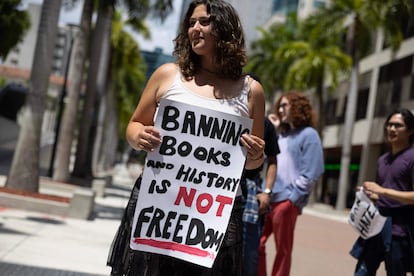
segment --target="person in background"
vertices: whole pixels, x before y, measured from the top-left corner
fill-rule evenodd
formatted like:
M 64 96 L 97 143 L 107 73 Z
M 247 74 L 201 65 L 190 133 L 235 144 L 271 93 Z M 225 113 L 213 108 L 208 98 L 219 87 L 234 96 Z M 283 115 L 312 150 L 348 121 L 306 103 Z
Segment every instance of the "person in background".
M 190 3 L 182 22 L 179 33 L 175 40 L 174 55 L 178 62 L 161 65 L 150 77 L 137 106 L 129 122 L 126 132 L 127 139 L 132 148 L 139 150 L 152 151 L 161 144 L 160 131 L 154 127 L 154 116 L 161 98 L 165 98 L 240 116 L 248 117 L 254 120 L 250 134 L 243 134 L 240 141 L 247 151 L 245 169 L 254 169 L 260 167 L 264 160 L 264 143 L 263 139 L 265 101 L 263 89 L 260 83 L 243 73 L 243 68 L 246 63 L 246 55 L 242 25 L 234 7 L 225 0 L 195 0 Z M 242 211 L 241 188 L 237 193 L 225 236 L 212 268 L 207 268 L 182 260 L 158 254 L 134 251 L 129 248 L 132 222 L 140 184 L 140 177 L 132 191 L 131 196 L 109 254 L 107 263 L 112 267 L 112 275 L 226 275 L 224 276 L 241 275 L 242 267 Z
M 277 130 L 280 124 L 280 120 L 279 119 L 275 113 L 270 113 L 268 116 L 269 121 L 272 123 L 276 130 Z
M 290 272 L 295 226 L 297 218 L 301 213 L 303 208 L 307 205 L 310 194 L 316 182 L 324 172 L 323 148 L 319 135 L 315 128 L 315 122 L 314 113 L 310 102 L 302 92 L 290 91 L 283 94 L 274 105 L 274 112 L 279 120 L 278 135 L 278 141 L 280 152 L 277 156 L 278 171 L 276 181 L 272 191 L 271 200 L 271 210 L 266 216 L 259 248 L 259 259 L 258 276 L 266 275 L 266 262 L 265 245 L 269 236 L 273 233 L 275 241 L 276 253 L 271 276 L 288 276 Z
M 271 192 L 276 179 L 277 167 L 276 155 L 280 152 L 278 147 L 276 130 L 271 121 L 265 117 L 264 136 L 265 146 L 264 150 L 267 166 L 264 180 L 261 175 L 263 166 L 253 170 L 244 170 L 241 182 L 244 202 L 243 223 L 243 275 L 248 276 L 256 276 L 258 264 L 258 252 L 261 233 L 265 214 L 269 211 Z
M 375 203 L 380 213 L 388 218 L 381 233 L 369 239 L 365 240 L 359 237 L 350 254 L 358 259 L 354 275 L 360 276 L 365 275 L 374 275 L 384 259 L 387 276 L 396 276 L 405 275 L 409 272 L 414 275 L 414 160 L 414 150 L 412 146 L 414 139 L 414 115 L 407 109 L 400 109 L 391 113 L 386 120 L 384 126 L 384 133 L 389 146 L 389 151 L 380 156 L 377 162 L 377 181 L 365 181 L 362 186 L 364 191 Z

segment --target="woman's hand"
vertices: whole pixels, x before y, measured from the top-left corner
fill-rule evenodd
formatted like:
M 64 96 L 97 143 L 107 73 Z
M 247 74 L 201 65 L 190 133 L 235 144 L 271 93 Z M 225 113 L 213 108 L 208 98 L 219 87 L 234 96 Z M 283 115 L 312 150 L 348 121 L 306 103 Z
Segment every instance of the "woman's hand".
M 259 137 L 249 134 L 243 134 L 241 137 L 241 142 L 243 146 L 247 149 L 247 159 L 252 161 L 259 160 L 263 160 L 264 154 L 265 141 Z
M 249 134 L 243 134 L 240 140 L 242 144 L 247 150 L 247 159 L 245 165 L 245 169 L 255 169 L 259 167 L 263 164 L 264 158 L 264 153 L 265 141 L 259 137 Z
M 262 215 L 266 213 L 267 212 L 270 205 L 270 195 L 266 193 L 262 192 L 262 193 L 257 194 L 257 198 L 259 202 L 259 215 Z
M 134 138 L 134 141 L 138 149 L 143 150 L 149 152 L 151 152 L 161 144 L 161 137 L 159 131 L 153 126 L 144 126 L 140 128 L 139 128 Z
M 268 115 L 268 118 L 277 130 L 278 126 L 279 128 L 280 122 L 280 121 L 276 114 L 271 113 L 271 114 Z

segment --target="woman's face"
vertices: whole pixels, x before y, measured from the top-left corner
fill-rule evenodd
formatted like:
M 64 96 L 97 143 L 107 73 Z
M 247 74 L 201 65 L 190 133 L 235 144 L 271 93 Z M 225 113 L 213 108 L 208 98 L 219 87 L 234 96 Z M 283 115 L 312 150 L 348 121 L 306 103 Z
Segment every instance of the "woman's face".
M 280 122 L 290 124 L 290 104 L 287 98 L 286 97 L 282 97 L 279 104 L 277 108 L 278 114 L 278 115 Z
M 216 44 L 216 37 L 212 33 L 212 29 L 210 19 L 210 17 L 207 13 L 206 5 L 202 4 L 197 6 L 194 10 L 189 20 L 190 26 L 188 32 L 189 39 L 191 43 L 192 49 L 196 54 L 201 55 L 213 54 L 215 50 Z
M 397 114 L 392 115 L 388 121 L 385 126 L 386 132 L 386 136 L 387 140 L 390 144 L 401 145 L 409 144 L 409 136 L 411 135 L 411 131 L 408 130 L 403 117 L 401 114 L 397 113 Z

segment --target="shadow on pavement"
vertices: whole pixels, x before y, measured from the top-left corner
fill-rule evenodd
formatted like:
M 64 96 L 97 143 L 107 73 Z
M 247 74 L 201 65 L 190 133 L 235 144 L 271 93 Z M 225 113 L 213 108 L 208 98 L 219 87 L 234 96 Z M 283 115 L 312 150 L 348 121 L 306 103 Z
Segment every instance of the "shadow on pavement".
M 98 219 L 98 218 L 103 219 L 107 219 L 120 220 L 122 217 L 124 210 L 124 208 L 120 208 L 102 205 L 102 204 L 95 203 L 95 206 L 93 212 L 91 216 L 91 220 Z
M 44 275 L 51 276 L 104 276 L 97 274 L 90 274 L 77 272 L 46 268 L 30 266 L 28 266 L 17 264 L 10 263 L 0 262 L 0 275 L 26 276 L 46 276 Z

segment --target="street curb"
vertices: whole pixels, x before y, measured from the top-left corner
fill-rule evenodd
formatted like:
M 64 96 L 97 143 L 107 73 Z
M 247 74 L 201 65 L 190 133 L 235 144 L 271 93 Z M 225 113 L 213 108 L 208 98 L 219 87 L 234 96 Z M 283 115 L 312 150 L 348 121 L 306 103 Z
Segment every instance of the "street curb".
M 11 193 L 0 192 L 0 206 L 11 208 L 21 209 L 31 211 L 40 212 L 67 217 L 87 220 L 90 219 L 94 206 L 94 202 L 96 194 L 96 191 L 90 188 L 81 187 L 76 185 L 60 182 L 56 182 L 46 178 L 40 178 L 39 183 L 39 189 L 40 193 L 70 198 L 70 203 L 59 202 L 51 200 L 34 198 L 29 196 L 10 194 Z M 0 186 L 4 186 L 6 178 L 5 176 L 0 176 Z
M 67 216 L 70 204 L 69 203 L 65 203 L 42 199 L 32 198 L 27 196 L 17 195 L 6 193 L 0 192 L 0 205 L 6 207 L 11 208 L 22 209 L 30 211 L 39 212 L 62 216 Z

